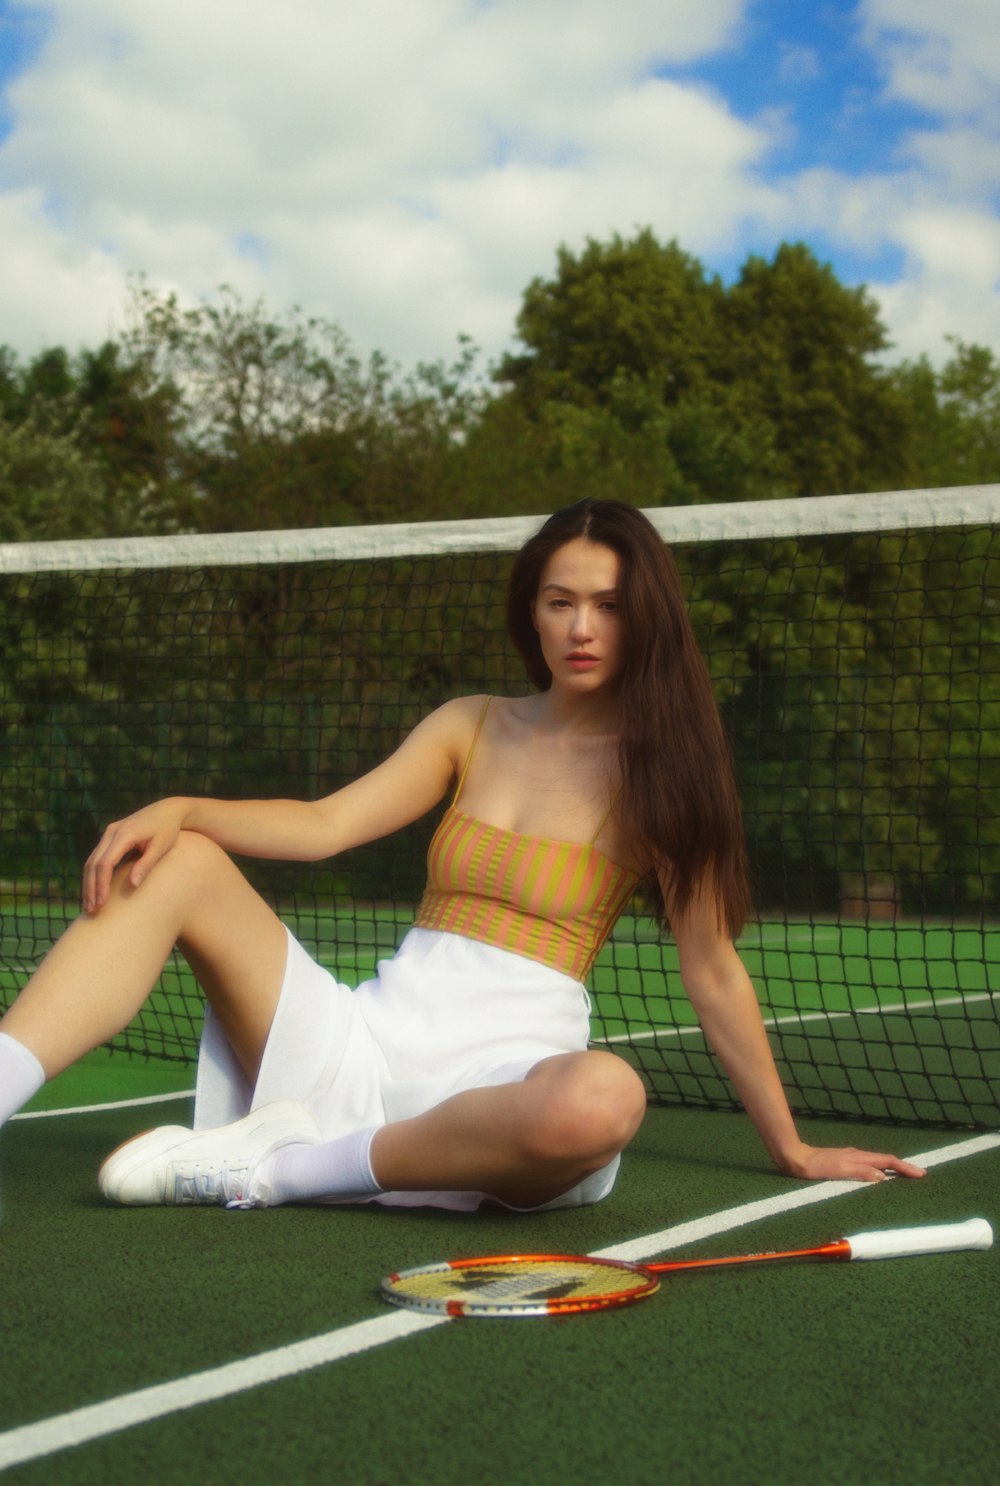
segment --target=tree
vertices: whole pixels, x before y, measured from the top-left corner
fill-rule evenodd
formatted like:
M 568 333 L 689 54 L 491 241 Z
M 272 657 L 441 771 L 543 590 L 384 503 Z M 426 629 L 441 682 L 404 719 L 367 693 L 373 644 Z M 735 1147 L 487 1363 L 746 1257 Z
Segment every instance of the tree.
M 946 411 L 958 424 L 953 449 L 955 483 L 974 483 L 993 482 L 1000 479 L 1000 360 L 987 348 L 954 340 L 955 353 L 939 377 L 939 393 Z
M 803 245 L 782 245 L 771 262 L 752 257 L 730 290 L 672 243 L 663 245 L 647 228 L 630 241 L 589 242 L 579 256 L 560 248 L 555 278 L 530 284 L 517 323 L 525 351 L 502 359 L 497 376 L 521 411 L 542 430 L 547 465 L 569 471 L 603 471 L 606 485 L 641 505 L 878 488 L 903 482 L 910 465 L 906 400 L 875 359 L 885 345 L 885 333 L 866 291 L 845 288 Z
M 77 359 L 75 395 L 80 414 L 79 437 L 98 460 L 110 493 L 131 532 L 175 530 L 181 523 L 182 502 L 177 483 L 179 472 L 175 453 L 180 423 L 179 397 L 171 384 L 149 383 L 141 363 L 128 363 L 117 344 L 108 341 L 95 352 L 84 350 Z
M 0 542 L 17 542 L 105 535 L 107 527 L 106 489 L 96 462 L 84 451 L 73 436 L 50 431 L 29 420 L 15 425 L 0 419 Z
M 940 372 L 934 369 L 926 357 L 902 365 L 891 373 L 899 394 L 910 410 L 916 482 L 929 488 L 1000 481 L 1000 363 L 989 349 L 955 340 L 953 356 Z
M 162 389 L 146 390 L 134 367 L 123 364 L 117 347 L 109 341 L 96 351 L 84 350 L 72 357 L 61 346 L 48 349 L 22 367 L 8 347 L 0 349 L 0 434 L 6 444 L 8 465 L 12 460 L 26 484 L 12 493 L 10 519 L 21 533 L 19 539 L 112 535 L 174 529 L 177 524 L 169 507 L 169 449 L 175 420 L 173 401 Z M 38 485 L 38 470 L 55 461 L 49 488 Z M 72 493 L 85 465 L 88 485 L 86 499 Z
M 797 494 L 829 494 L 905 486 L 913 471 L 913 459 L 908 440 L 911 429 L 906 406 L 893 379 L 877 360 L 888 341 L 875 304 L 864 288 L 848 288 L 802 244 L 783 244 L 771 262 L 751 256 L 725 301 L 723 311 L 727 349 L 720 371 L 738 393 L 738 403 L 745 411 L 765 419 L 772 429 L 781 479 Z
M 628 242 L 617 235 L 606 245 L 590 239 L 579 255 L 560 247 L 554 280 L 535 279 L 526 291 L 516 326 L 525 351 L 503 358 L 496 373 L 509 405 L 488 408 L 485 420 L 511 424 L 511 406 L 520 413 L 520 426 L 534 447 L 539 476 L 562 494 L 616 494 L 644 505 L 759 495 L 756 468 L 767 467 L 767 432 L 759 425 L 733 425 L 728 390 L 717 375 L 724 351 L 721 318 L 723 287 L 674 242 L 664 245 L 646 228 Z
M 188 493 L 184 522 L 201 530 L 237 530 L 332 525 L 450 514 L 451 495 L 457 497 L 449 455 L 464 436 L 482 395 L 475 388 L 475 349 L 464 342 L 454 366 L 425 365 L 405 379 L 379 352 L 362 361 L 341 329 L 333 323 L 294 311 L 283 319 L 272 319 L 262 302 L 247 303 L 228 289 L 217 300 L 183 310 L 174 296 L 162 297 L 140 282 L 134 290 L 132 323 L 121 344 L 122 359 L 148 387 L 175 401 L 179 416 L 171 461 Z
M 526 289 L 516 328 L 526 351 L 503 358 L 497 371 L 498 380 L 515 388 L 520 401 L 533 410 L 553 401 L 585 406 L 607 406 L 620 391 L 623 378 L 650 389 L 660 403 L 673 403 L 710 381 L 721 350 L 718 311 L 723 292 L 718 278 L 708 279 L 701 265 L 672 242 L 663 246 L 648 228 L 628 242 L 616 234 L 607 245 L 591 239 L 578 257 L 563 245 L 558 251 L 556 277 L 549 282 L 536 278 Z

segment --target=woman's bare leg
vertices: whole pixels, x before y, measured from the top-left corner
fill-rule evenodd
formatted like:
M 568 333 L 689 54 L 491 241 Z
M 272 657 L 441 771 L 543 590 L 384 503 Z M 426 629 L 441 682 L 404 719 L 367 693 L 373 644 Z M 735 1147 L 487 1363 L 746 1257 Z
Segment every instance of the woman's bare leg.
M 82 915 L 57 942 L 0 1023 L 0 1028 L 32 1051 L 49 1079 L 124 1028 L 143 1005 L 175 943 L 189 961 L 246 1073 L 255 1078 L 279 997 L 287 952 L 286 929 L 222 850 L 196 833 L 184 832 L 139 888 L 130 888 L 124 868 L 115 873 L 110 898 L 97 915 Z
M 374 1136 L 370 1151 L 372 1171 L 383 1190 L 472 1190 L 486 1192 L 516 1206 L 534 1206 L 564 1193 L 609 1162 L 635 1135 L 646 1109 L 645 1091 L 636 1073 L 610 1052 L 586 1052 L 548 1058 L 539 1063 L 522 1083 L 461 1092 L 419 1117 L 382 1127 Z
M 220 1202 L 241 1206 L 268 1206 L 328 1199 L 357 1202 L 386 1191 L 481 1191 L 515 1206 L 532 1207 L 560 1196 L 609 1163 L 635 1134 L 645 1111 L 645 1093 L 639 1077 L 620 1059 L 600 1051 L 545 1058 L 522 1082 L 464 1091 L 418 1117 L 374 1129 L 360 1129 L 326 1142 L 301 1105 L 267 1105 L 237 1123 L 191 1136 L 168 1127 L 150 1132 L 118 1149 L 102 1169 L 101 1184 L 106 1197 L 125 1204 Z
M 637 1130 L 646 1106 L 641 1082 L 628 1066 L 610 1054 L 597 1052 L 559 1056 L 542 1061 L 524 1082 L 462 1092 L 421 1116 L 373 1130 L 358 1130 L 326 1142 L 301 1105 L 266 1105 L 237 1123 L 191 1136 L 168 1127 L 149 1132 L 113 1152 L 100 1173 L 102 1190 L 112 1200 L 128 1205 L 203 1202 L 252 1207 L 331 1199 L 348 1202 L 367 1199 L 383 1191 L 467 1190 L 486 1193 L 515 1206 L 534 1207 L 562 1195 L 615 1158 Z

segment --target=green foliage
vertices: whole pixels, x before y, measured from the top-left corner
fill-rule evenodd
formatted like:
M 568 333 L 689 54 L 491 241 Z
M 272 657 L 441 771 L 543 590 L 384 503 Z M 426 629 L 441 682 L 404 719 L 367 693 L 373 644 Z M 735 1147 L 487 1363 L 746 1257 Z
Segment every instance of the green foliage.
M 1000 362 L 989 349 L 953 340 L 954 355 L 941 371 L 935 371 L 926 358 L 900 366 L 892 376 L 910 412 L 914 463 L 921 483 L 928 487 L 1000 482 Z
M 728 353 L 722 316 L 725 293 L 718 279 L 707 279 L 701 266 L 674 243 L 663 246 L 647 229 L 628 242 L 617 236 L 606 245 L 591 240 L 578 257 L 565 248 L 559 250 L 556 278 L 549 282 L 535 279 L 526 292 L 516 327 L 525 351 L 503 358 L 495 377 L 508 390 L 485 411 L 484 422 L 510 422 L 515 408 L 533 435 L 537 467 L 566 500 L 585 494 L 615 495 L 641 505 L 682 504 L 713 498 L 750 498 L 766 492 L 771 463 L 771 433 L 754 414 L 734 419 L 734 400 L 725 367 Z
M 176 420 L 173 404 L 161 391 L 147 389 L 137 369 L 125 363 L 118 347 L 109 342 L 95 352 L 84 350 L 73 360 L 60 347 L 46 351 L 22 368 L 8 349 L 0 348 L 0 441 L 8 450 L 5 464 L 11 485 L 9 529 L 17 528 L 17 540 L 68 538 L 161 532 L 176 529 L 168 464 L 171 432 Z
M 501 636 L 505 561 L 495 556 L 440 556 L 417 560 L 142 572 L 58 573 L 0 578 L 0 800 L 0 824 L 5 872 L 44 881 L 53 893 L 74 894 L 81 861 L 104 824 L 151 797 L 174 793 L 250 796 L 317 796 L 375 766 L 439 700 L 470 690 L 502 690 L 507 648 Z M 424 853 L 389 844 L 372 848 L 353 861 L 354 891 L 363 898 L 418 895 Z M 257 865 L 254 880 L 279 892 L 315 878 L 314 868 Z
M 584 495 L 612 495 L 645 507 L 996 480 L 1000 456 L 1000 365 L 989 350 L 957 343 L 949 365 L 937 371 L 924 359 L 891 367 L 876 306 L 864 288 L 847 287 L 802 244 L 782 244 L 770 260 L 753 255 L 728 287 L 680 248 L 644 231 L 558 251 L 554 275 L 529 284 L 515 325 L 520 344 L 487 375 L 471 342 L 461 337 L 453 364 L 430 363 L 404 374 L 377 352 L 363 360 L 337 324 L 293 311 L 281 318 L 227 290 L 191 308 L 139 281 L 133 287 L 126 330 L 114 341 L 76 356 L 52 347 L 24 366 L 0 347 L 0 425 L 63 440 L 64 476 L 53 477 L 49 498 L 23 498 L 11 530 L 23 535 L 287 528 L 544 511 Z M 99 501 L 74 494 L 69 455 L 73 449 L 104 486 Z M 56 449 L 38 450 L 40 470 Z
M 991 530 L 946 530 L 766 544 L 750 567 L 741 548 L 692 549 L 683 556 L 691 566 L 692 613 L 711 657 L 724 668 L 717 677 L 717 692 L 730 724 L 760 878 L 762 905 L 809 906 L 824 899 L 831 907 L 847 881 L 891 881 L 910 910 L 939 911 L 987 906 L 996 887 L 988 862 L 993 843 L 989 801 L 1000 789 L 1000 757 L 991 744 L 1000 723 L 998 599 L 1000 564 Z
M 910 471 L 907 410 L 899 387 L 874 359 L 886 346 L 876 307 L 863 289 L 848 289 L 802 245 L 782 245 L 771 262 L 752 257 L 729 290 L 673 244 L 661 245 L 647 228 L 630 241 L 589 242 L 579 257 L 560 249 L 555 279 L 529 285 L 517 326 L 526 351 L 503 359 L 497 375 L 514 401 L 547 432 L 547 462 L 564 470 L 595 465 L 617 482 L 625 497 L 646 505 L 760 498 L 767 495 L 829 493 L 906 484 Z M 627 443 L 638 482 L 616 450 Z
M 106 491 L 96 464 L 70 435 L 49 431 L 30 419 L 15 425 L 0 420 L 0 542 L 16 542 L 102 535 L 107 527 Z
M 707 279 L 702 266 L 673 243 L 663 247 L 647 228 L 628 243 L 616 234 L 607 245 L 590 240 L 579 257 L 561 246 L 554 281 L 533 280 L 526 291 L 517 323 L 518 336 L 527 349 L 523 355 L 505 357 L 498 368 L 498 380 L 515 385 L 523 402 L 534 410 L 549 402 L 569 401 L 588 406 L 606 405 L 622 375 L 652 391 L 659 402 L 673 403 L 712 380 L 722 347 L 718 311 L 723 292 L 717 279 Z
M 322 526 L 449 514 L 450 457 L 474 410 L 476 395 L 470 386 L 475 353 L 464 341 L 454 367 L 422 366 L 405 379 L 377 352 L 363 363 L 340 328 L 319 318 L 304 318 L 295 310 L 283 322 L 270 318 L 262 302 L 246 303 L 226 289 L 216 302 L 184 310 L 173 296 L 161 297 L 140 282 L 134 289 L 131 327 L 122 342 L 122 356 L 147 386 L 178 409 L 168 464 L 179 471 L 187 499 L 177 518 L 188 528 L 213 531 Z
M 794 494 L 814 495 L 906 486 L 910 474 L 905 445 L 905 410 L 890 376 L 874 359 L 886 347 L 886 335 L 873 302 L 863 288 L 849 289 L 839 283 L 829 266 L 820 264 L 806 246 L 782 244 L 771 263 L 751 257 L 723 304 L 728 352 L 725 363 L 732 386 L 739 389 L 739 410 L 764 420 L 772 432 L 778 479 Z

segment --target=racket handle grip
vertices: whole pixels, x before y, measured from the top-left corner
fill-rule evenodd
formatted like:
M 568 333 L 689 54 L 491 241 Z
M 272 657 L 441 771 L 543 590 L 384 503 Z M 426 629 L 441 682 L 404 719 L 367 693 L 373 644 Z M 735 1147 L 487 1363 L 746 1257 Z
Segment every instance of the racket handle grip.
M 858 1234 L 844 1240 L 850 1244 L 850 1260 L 865 1260 L 971 1249 L 989 1249 L 993 1242 L 993 1231 L 986 1219 L 976 1218 L 960 1223 L 933 1225 Z

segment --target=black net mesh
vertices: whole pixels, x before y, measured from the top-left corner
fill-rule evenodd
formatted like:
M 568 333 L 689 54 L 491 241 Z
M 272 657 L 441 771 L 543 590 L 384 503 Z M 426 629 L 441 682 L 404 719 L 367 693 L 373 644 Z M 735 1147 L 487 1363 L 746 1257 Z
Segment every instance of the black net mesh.
M 792 1106 L 811 1113 L 961 1124 L 1000 1124 L 1000 928 L 995 907 L 1000 873 L 1000 544 L 991 526 L 841 536 L 710 541 L 674 546 L 737 758 L 758 912 L 739 945 L 758 989 Z M 0 907 L 0 1002 L 7 1002 L 76 910 L 81 864 L 106 822 L 159 795 L 310 796 L 326 793 L 378 762 L 429 708 L 461 692 L 526 690 L 522 667 L 504 633 L 502 607 L 509 556 L 487 551 L 363 560 L 20 573 L 0 577 Z M 421 891 L 432 818 L 395 837 L 322 865 L 244 862 L 248 875 L 320 959 L 353 984 L 401 939 Z M 594 1042 L 613 1045 L 641 1069 L 654 1100 L 727 1106 L 733 1097 L 703 1041 L 680 985 L 674 950 L 637 905 L 621 919 L 592 976 Z M 116 1044 L 140 1055 L 191 1061 L 197 1048 L 202 999 L 183 963 L 171 962 L 152 1001 Z

